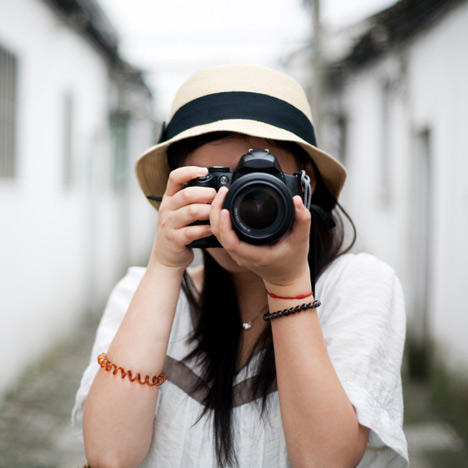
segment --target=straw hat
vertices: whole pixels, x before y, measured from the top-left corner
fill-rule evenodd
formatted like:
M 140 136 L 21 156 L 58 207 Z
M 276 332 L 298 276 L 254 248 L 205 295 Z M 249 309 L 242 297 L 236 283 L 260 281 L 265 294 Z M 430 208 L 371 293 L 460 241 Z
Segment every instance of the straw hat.
M 161 197 L 165 190 L 169 173 L 166 150 L 173 143 L 187 138 L 218 131 L 226 131 L 273 140 L 296 142 L 308 153 L 315 163 L 329 192 L 337 199 L 346 179 L 346 170 L 337 160 L 317 148 L 310 107 L 304 90 L 294 79 L 280 72 L 263 67 L 242 65 L 231 65 L 207 68 L 195 73 L 181 86 L 174 99 L 167 125 L 164 125 L 160 141 L 157 145 L 147 150 L 136 162 L 136 173 L 138 181 L 145 195 Z M 159 201 L 149 200 L 155 208 L 159 208 Z

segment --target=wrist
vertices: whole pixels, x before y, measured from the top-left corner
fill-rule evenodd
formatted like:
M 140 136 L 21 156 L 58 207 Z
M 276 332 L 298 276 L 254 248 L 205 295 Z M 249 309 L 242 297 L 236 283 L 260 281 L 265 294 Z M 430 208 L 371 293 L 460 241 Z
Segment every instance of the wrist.
M 309 268 L 295 277 L 287 281 L 269 281 L 265 280 L 264 283 L 266 289 L 269 294 L 270 298 L 275 298 L 272 296 L 278 296 L 277 298 L 285 297 L 289 298 L 290 297 L 295 298 L 299 296 L 307 295 L 307 299 L 311 298 L 311 282 Z
M 159 262 L 155 261 L 150 261 L 147 266 L 146 271 L 146 276 L 155 278 L 160 280 L 161 278 L 172 279 L 176 279 L 181 280 L 186 267 L 180 266 L 169 266 Z

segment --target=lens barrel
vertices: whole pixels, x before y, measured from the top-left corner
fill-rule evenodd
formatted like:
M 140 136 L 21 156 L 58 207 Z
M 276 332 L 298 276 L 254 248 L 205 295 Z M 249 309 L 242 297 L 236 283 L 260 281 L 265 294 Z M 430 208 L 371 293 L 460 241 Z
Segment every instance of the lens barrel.
M 254 245 L 264 245 L 273 243 L 285 234 L 290 228 L 294 219 L 294 206 L 291 193 L 284 182 L 270 174 L 257 172 L 244 175 L 232 183 L 226 196 L 223 207 L 228 209 L 231 214 L 231 218 L 233 229 L 241 240 Z

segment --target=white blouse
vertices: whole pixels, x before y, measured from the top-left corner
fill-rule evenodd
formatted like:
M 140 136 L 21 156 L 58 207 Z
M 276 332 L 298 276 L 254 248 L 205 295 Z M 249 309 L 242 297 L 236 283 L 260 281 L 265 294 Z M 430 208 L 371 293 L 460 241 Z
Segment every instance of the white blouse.
M 361 424 L 371 429 L 367 449 L 359 467 L 404 468 L 408 466 L 407 443 L 402 429 L 403 405 L 400 370 L 405 334 L 405 312 L 401 286 L 393 270 L 386 264 L 368 254 L 347 254 L 337 259 L 320 277 L 316 286 L 315 296 L 322 301 L 322 306 L 317 309 L 329 356 Z M 187 337 L 192 329 L 189 307 L 185 296 L 181 292 L 170 338 L 165 368 L 168 380 L 160 387 L 151 448 L 141 467 L 148 468 L 213 468 L 217 467 L 211 418 L 206 416 L 196 424 L 203 408 L 201 404 L 203 394 L 190 392 L 201 371 L 195 364 L 182 361 L 192 348 L 187 343 Z M 240 370 L 234 383 L 234 398 L 233 421 L 236 454 L 240 468 L 278 468 L 291 467 L 287 452 L 280 414 L 278 392 L 274 390 L 268 397 L 268 411 L 261 417 L 259 399 L 253 401 L 248 390 L 251 378 L 255 373 L 259 354 L 252 359 L 251 363 Z M 97 356 L 108 349 L 120 325 L 135 291 L 145 271 L 143 267 L 132 267 L 111 293 L 97 333 L 89 365 L 83 374 L 72 415 L 72 422 L 76 431 L 81 435 L 84 402 L 98 369 Z

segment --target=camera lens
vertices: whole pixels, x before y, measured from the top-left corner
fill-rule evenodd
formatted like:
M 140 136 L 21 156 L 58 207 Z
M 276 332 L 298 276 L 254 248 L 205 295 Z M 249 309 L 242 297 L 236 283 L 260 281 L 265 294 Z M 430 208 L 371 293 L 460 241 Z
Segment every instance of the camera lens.
M 262 245 L 273 243 L 289 230 L 294 218 L 294 206 L 290 191 L 284 183 L 272 175 L 256 172 L 241 176 L 232 184 L 226 196 L 223 206 L 230 211 L 233 229 L 241 240 L 251 244 Z
M 242 222 L 250 228 L 259 230 L 267 228 L 273 224 L 277 218 L 278 214 L 278 198 L 274 191 L 268 187 L 264 187 L 260 189 L 259 188 L 248 191 L 241 196 L 237 201 L 238 214 Z

